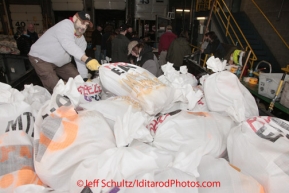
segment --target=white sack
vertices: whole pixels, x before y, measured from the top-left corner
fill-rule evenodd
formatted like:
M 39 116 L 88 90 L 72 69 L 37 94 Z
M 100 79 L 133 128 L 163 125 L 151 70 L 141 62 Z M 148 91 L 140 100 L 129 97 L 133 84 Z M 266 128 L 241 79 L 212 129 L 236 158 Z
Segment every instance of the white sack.
M 155 76 L 143 68 L 140 67 L 132 64 L 119 62 L 120 63 L 109 63 L 101 65 L 99 69 L 99 75 L 101 83 L 104 88 L 110 92 L 111 92 L 118 96 L 126 96 L 130 94 L 132 89 L 125 84 L 122 80 L 122 79 L 126 79 L 126 75 L 129 73 L 133 74 L 137 74 L 141 75 L 144 74 L 146 75 L 148 79 L 152 79 L 156 78 Z
M 11 88 L 11 86 L 6 84 L 0 83 L 0 153 L 0 193 L 12 192 L 16 187 L 27 184 L 42 184 L 34 170 L 33 159 L 33 152 L 34 118 L 31 111 L 31 106 L 24 101 L 25 96 L 15 89 Z
M 136 193 L 134 192 L 143 193 L 180 193 L 178 192 L 185 193 L 198 193 L 197 182 L 195 177 L 188 174 L 184 172 L 174 168 L 166 168 L 162 169 L 158 169 L 144 173 L 145 174 L 140 174 L 126 180 L 130 182 L 134 182 L 133 187 L 128 188 L 124 187 L 120 188 L 119 193 Z
M 109 64 L 103 64 L 99 70 L 101 83 L 105 89 L 119 96 L 130 96 L 139 102 L 145 112 L 151 115 L 155 115 L 172 102 L 173 98 L 171 87 L 167 86 L 157 79 L 156 77 L 146 70 L 142 68 L 132 64 L 124 63 L 111 63 Z
M 225 117 L 217 113 L 195 112 L 179 111 L 164 115 L 159 117 L 150 123 L 149 128 L 154 138 L 152 145 L 160 149 L 178 152 L 175 159 L 171 166 L 177 168 L 194 176 L 198 176 L 197 167 L 202 156 L 208 154 L 217 157 L 223 155 L 226 149 L 226 140 L 230 130 L 236 125 L 229 117 Z
M 116 142 L 117 147 L 122 147 L 129 146 L 130 143 L 135 139 L 137 139 L 143 142 L 150 142 L 154 141 L 149 131 L 146 127 L 147 120 L 145 114 L 141 112 L 133 113 L 132 110 L 132 106 L 129 106 L 128 110 L 125 113 L 122 117 L 118 116 L 117 115 L 117 120 L 114 126 L 114 131 Z
M 242 173 L 249 175 L 256 179 L 264 188 L 266 193 L 283 193 L 289 192 L 289 154 L 288 152 L 289 142 L 288 138 L 289 134 L 289 122 L 278 118 L 263 116 L 261 117 L 253 117 L 240 124 L 240 125 L 232 130 L 228 138 L 228 149 L 229 159 L 232 164 L 240 169 Z
M 36 125 L 36 132 L 38 132 L 43 120 L 57 109 L 63 106 L 73 106 L 76 110 L 80 104 L 90 103 L 91 102 L 96 101 L 100 99 L 101 92 L 101 88 L 97 82 L 84 82 L 80 75 L 79 75 L 74 78 L 70 78 L 65 84 L 63 80 L 59 80 L 57 84 L 54 88 L 53 93 L 50 99 L 43 104 L 36 117 L 35 123 Z M 81 88 L 87 88 L 84 90 Z
M 226 66 L 227 62 L 227 60 L 222 61 L 218 58 L 216 58 L 213 56 L 212 56 L 206 61 L 207 67 L 207 68 L 212 70 L 214 72 L 220 72 L 224 70 Z
M 157 164 L 156 160 L 160 157 L 168 163 L 172 160 L 172 157 L 166 154 L 162 154 L 152 150 L 155 148 L 150 148 L 151 151 L 143 150 L 150 147 L 143 144 L 135 142 L 133 147 L 129 146 L 134 139 L 138 139 L 152 141 L 152 137 L 144 124 L 145 118 L 140 116 L 140 112 L 132 114 L 132 106 L 129 107 L 122 120 L 118 116 L 116 121 L 114 131 L 117 148 L 110 148 L 99 155 L 83 161 L 75 171 L 71 180 L 71 188 L 70 192 L 81 192 L 85 184 L 82 186 L 77 185 L 77 181 L 80 180 L 84 181 L 89 180 L 100 179 L 106 181 L 121 181 L 139 173 L 142 173 L 148 170 L 159 168 L 161 164 Z M 115 187 L 103 187 L 98 185 L 89 188 L 94 192 L 100 192 L 102 189 L 106 191 Z
M 148 127 L 150 130 L 154 138 L 153 145 L 158 148 L 173 151 L 179 151 L 181 146 L 188 144 L 193 141 L 199 141 L 201 144 L 205 142 L 212 142 L 209 137 L 211 135 L 216 137 L 214 142 L 217 143 L 211 146 L 217 148 L 218 153 L 222 148 L 221 152 L 223 152 L 226 146 L 226 138 L 231 128 L 235 125 L 231 119 L 227 117 L 222 116 L 217 113 L 198 112 L 176 111 L 158 117 L 151 122 Z
M 235 169 L 231 166 L 229 164 L 226 160 L 220 158 L 218 159 L 214 158 L 211 156 L 203 156 L 198 168 L 200 175 L 197 179 L 201 184 L 203 188 L 199 188 L 199 193 L 212 193 L 210 192 L 217 193 L 260 193 L 264 192 L 262 187 L 255 179 L 250 176 L 245 175 Z
M 38 112 L 42 106 L 45 102 L 51 99 L 51 95 L 46 88 L 36 85 L 31 84 L 29 85 L 24 85 L 24 89 L 21 92 L 25 97 L 24 101 L 31 105 L 33 116 L 36 117 Z
M 161 112 L 168 112 L 168 110 L 172 108 L 175 102 L 179 102 L 188 103 L 184 110 L 190 110 L 195 107 L 196 104 L 200 99 L 203 95 L 204 94 L 198 90 L 200 89 L 195 89 L 198 83 L 197 79 L 191 74 L 188 71 L 186 66 L 182 66 L 180 67 L 180 71 L 178 71 L 173 68 L 173 64 L 168 62 L 168 63 L 162 66 L 162 69 L 164 73 L 164 75 L 160 76 L 158 79 L 162 82 L 168 86 L 171 86 L 174 91 L 174 98 L 172 102 L 169 106 L 166 106 L 164 110 Z
M 169 106 L 167 108 L 163 109 L 161 113 L 164 114 L 178 110 L 182 110 L 186 111 L 188 110 L 192 112 L 209 112 L 209 110 L 207 106 L 205 97 L 204 96 L 196 102 L 192 102 L 196 104 L 195 105 L 192 109 L 189 110 L 189 108 L 188 103 L 181 102 L 177 102 L 173 103 Z M 197 86 L 196 89 L 199 89 L 201 91 Z M 193 100 L 195 99 L 197 98 L 193 98 Z
M 43 182 L 52 188 L 58 191 L 67 191 L 71 188 L 69 186 L 70 178 L 79 164 L 89 158 L 97 155 L 108 149 L 115 147 L 115 140 L 112 132 L 102 115 L 96 111 L 80 111 L 76 112 L 72 106 L 62 106 L 51 113 L 45 118 L 41 124 L 37 125 L 34 144 L 35 148 L 34 162 L 37 173 Z
M 78 193 L 82 191 L 87 182 L 92 182 L 96 179 L 100 179 L 99 180 L 98 184 L 92 185 L 90 188 L 93 193 L 98 193 L 104 190 L 104 192 L 108 192 L 111 189 L 115 187 L 108 183 L 112 181 L 121 182 L 130 177 L 140 173 L 158 168 L 154 157 L 146 154 L 139 150 L 132 147 L 121 147 L 117 148 L 112 148 L 105 151 L 101 154 L 84 160 L 75 171 L 71 178 L 70 187 L 70 193 Z M 81 179 L 84 184 L 80 187 L 78 183 Z
M 179 71 L 175 70 L 175 69 L 173 66 L 173 64 L 168 62 L 168 63 L 164 65 L 161 67 L 164 74 L 163 76 L 165 77 L 167 81 L 173 84 L 177 85 L 181 85 L 188 84 L 194 87 L 195 86 L 197 86 L 198 82 L 194 75 L 188 72 L 187 66 L 181 66 Z
M 96 78 L 94 79 L 90 82 L 84 82 L 82 78 L 80 76 L 76 76 L 74 80 L 75 83 L 78 91 L 82 96 L 80 98 L 80 103 L 88 103 L 93 101 L 97 101 L 101 100 L 102 92 L 102 86 L 101 86 L 99 78 Z
M 201 99 L 198 100 L 193 109 L 189 110 L 195 112 L 209 112 L 209 110 L 207 106 L 207 102 L 205 97 L 204 94 L 203 87 L 199 85 L 200 86 L 195 87 L 195 90 L 197 90 L 197 89 L 201 91 L 203 95 L 202 95 Z
M 43 186 L 39 185 L 29 184 L 28 185 L 24 185 L 17 187 L 14 191 L 14 193 L 68 193 L 68 191 L 56 191 L 48 187 Z
M 215 73 L 206 78 L 204 85 L 204 92 L 208 107 L 210 111 L 219 112 L 229 116 L 233 118 L 237 122 L 245 121 L 244 120 L 253 116 L 258 116 L 259 114 L 257 105 L 254 98 L 248 90 L 242 85 L 237 76 L 230 72 L 225 71 L 221 72 Z
M 87 110 L 95 110 L 102 114 L 103 115 L 110 126 L 111 129 L 113 129 L 118 116 L 123 120 L 123 116 L 127 111 L 130 105 L 133 108 L 131 109 L 133 113 L 141 112 L 142 108 L 138 102 L 132 98 L 128 96 L 118 96 L 116 97 L 110 97 L 109 99 L 97 101 L 92 101 L 94 102 L 81 104 L 79 106 Z
M 131 147 L 140 151 L 154 158 L 155 161 L 159 169 L 160 168 L 164 168 L 168 167 L 173 160 L 175 156 L 175 152 L 170 151 L 166 150 L 162 150 L 152 146 L 152 145 L 145 143 L 142 142 L 138 140 L 133 140 L 129 147 Z

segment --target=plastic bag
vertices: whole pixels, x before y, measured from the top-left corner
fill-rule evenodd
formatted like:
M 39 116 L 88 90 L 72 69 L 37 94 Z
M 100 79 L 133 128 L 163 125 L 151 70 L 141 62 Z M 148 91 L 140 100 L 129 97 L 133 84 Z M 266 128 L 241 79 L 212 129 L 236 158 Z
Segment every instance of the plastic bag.
M 234 121 L 228 117 L 225 117 L 217 113 L 195 112 L 178 111 L 169 114 L 163 115 L 154 120 L 150 123 L 149 128 L 154 138 L 152 145 L 160 149 L 176 152 L 176 156 L 174 161 L 171 166 L 198 177 L 197 167 L 202 156 L 208 154 L 217 157 L 221 156 L 226 150 L 226 140 L 229 133 L 230 129 L 234 127 L 235 125 Z
M 119 193 L 135 193 L 133 192 L 144 193 L 148 192 L 151 193 L 180 193 L 178 192 L 185 193 L 198 193 L 197 181 L 195 177 L 177 169 L 168 167 L 170 168 L 156 169 L 127 179 L 130 182 L 134 182 L 131 187 L 121 187 Z
M 25 97 L 24 101 L 31 105 L 33 116 L 35 116 L 36 117 L 38 112 L 42 106 L 45 102 L 51 99 L 51 95 L 46 88 L 36 85 L 31 84 L 29 85 L 25 85 L 23 90 L 21 92 Z
M 288 165 L 289 157 L 288 151 L 289 143 L 289 122 L 278 118 L 263 116 L 261 117 L 253 117 L 247 120 L 232 130 L 228 138 L 228 151 L 230 163 L 239 168 L 242 173 L 249 175 L 256 179 L 264 188 L 266 193 L 289 192 L 289 188 L 288 184 L 289 178 L 289 163 Z
M 116 121 L 118 116 L 123 120 L 123 116 L 130 106 L 133 108 L 131 109 L 133 113 L 142 112 L 142 108 L 140 104 L 135 100 L 132 98 L 128 96 L 118 96 L 116 97 L 110 97 L 109 99 L 105 100 L 96 101 L 89 103 L 80 104 L 79 107 L 89 110 L 95 110 L 99 112 L 104 116 L 110 127 L 113 130 L 115 122 Z
M 220 158 L 218 159 L 214 158 L 211 156 L 205 155 L 202 159 L 198 168 L 200 175 L 197 179 L 201 184 L 204 188 L 199 188 L 199 193 L 212 193 L 210 192 L 219 193 L 260 193 L 264 192 L 263 188 L 255 179 L 240 172 L 231 166 L 229 164 L 226 160 Z
M 233 118 L 236 122 L 240 122 L 245 120 L 248 118 L 259 115 L 258 108 L 254 98 L 248 90 L 241 84 L 236 75 L 230 72 L 224 71 L 222 72 L 214 73 L 207 78 L 204 82 L 204 92 L 207 103 L 208 109 L 211 111 L 223 113 Z
M 171 87 L 167 86 L 157 79 L 156 77 L 146 70 L 138 66 L 126 63 L 111 63 L 102 65 L 99 70 L 100 74 L 100 78 L 101 82 L 105 89 L 119 96 L 130 96 L 139 102 L 143 110 L 150 115 L 154 115 L 160 112 L 164 108 L 172 102 L 173 98 Z
M 187 103 L 187 106 L 183 108 L 186 110 L 190 110 L 194 108 L 196 104 L 201 98 L 204 94 L 199 89 L 195 89 L 198 83 L 197 79 L 191 74 L 188 71 L 186 66 L 182 66 L 180 67 L 180 71 L 176 71 L 173 67 L 173 63 L 166 63 L 168 64 L 162 66 L 162 70 L 164 71 L 164 75 L 160 76 L 158 79 L 168 86 L 172 87 L 174 95 L 173 94 L 174 98 L 171 104 L 167 106 L 166 107 L 162 112 L 168 112 L 168 108 L 169 109 L 173 106 L 175 102 L 178 102 Z
M 36 126 L 35 138 L 34 142 L 35 152 L 34 158 L 35 162 L 35 168 L 39 176 L 43 182 L 52 188 L 58 191 L 67 191 L 70 189 L 69 185 L 70 179 L 76 168 L 84 161 L 89 158 L 102 153 L 106 150 L 115 147 L 115 140 L 112 132 L 102 115 L 96 111 L 80 111 L 76 112 L 73 106 L 62 106 L 50 114 L 45 118 L 41 124 Z
M 0 83 L 0 153 L 0 192 L 12 192 L 16 187 L 27 184 L 42 184 L 42 183 L 35 172 L 33 162 L 33 152 L 34 118 L 31 111 L 31 106 L 24 101 L 24 95 L 17 90 L 8 85 Z

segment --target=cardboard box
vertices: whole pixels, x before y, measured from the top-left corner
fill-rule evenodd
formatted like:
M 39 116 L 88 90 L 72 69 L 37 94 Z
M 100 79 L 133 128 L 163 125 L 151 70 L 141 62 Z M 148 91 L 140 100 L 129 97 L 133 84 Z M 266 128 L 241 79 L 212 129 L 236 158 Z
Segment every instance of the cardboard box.
M 277 91 L 278 86 L 282 77 L 283 73 L 260 73 L 259 76 L 258 93 L 259 94 L 268 98 L 273 99 Z M 284 81 L 288 81 L 289 80 L 289 76 L 287 74 Z M 281 95 L 279 93 L 278 99 L 280 99 Z M 284 87 L 284 84 L 283 85 Z

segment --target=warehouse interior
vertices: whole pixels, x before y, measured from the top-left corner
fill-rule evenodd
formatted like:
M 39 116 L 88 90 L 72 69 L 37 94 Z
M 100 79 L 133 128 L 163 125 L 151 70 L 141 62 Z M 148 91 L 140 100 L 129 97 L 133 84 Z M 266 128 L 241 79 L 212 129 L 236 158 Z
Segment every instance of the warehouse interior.
M 289 1 L 283 0 L 0 0 L 0 92 L 0 121 L 4 123 L 0 128 L 0 192 L 100 192 L 104 193 L 139 192 L 251 193 L 265 193 L 288 192 L 289 168 L 288 144 L 289 140 Z M 88 69 L 92 78 L 87 81 L 79 76 L 67 80 L 60 79 L 52 93 L 47 92 L 29 59 L 29 54 L 21 55 L 14 37 L 19 27 L 27 28 L 32 23 L 39 37 L 58 23 L 73 16 L 83 10 L 90 15 L 94 27 L 87 29 L 83 35 L 87 45 L 85 52 L 89 60 L 95 58 L 95 50 L 92 46 L 93 34 L 97 27 L 111 26 L 116 30 L 125 24 L 131 27 L 140 39 L 148 38 L 146 44 L 150 46 L 155 58 L 160 59 L 159 47 L 161 36 L 166 33 L 166 27 L 171 25 L 172 31 L 178 38 L 182 31 L 188 32 L 188 40 L 192 53 L 183 57 L 182 68 L 174 69 L 171 63 L 161 66 L 163 76 L 155 77 L 140 66 L 128 63 L 103 62 L 96 71 Z M 214 31 L 226 53 L 223 58 L 216 58 L 211 54 L 202 54 L 202 47 L 205 41 L 205 33 Z M 243 57 L 234 58 L 236 53 L 242 53 Z M 76 60 L 71 56 L 73 65 L 77 66 Z

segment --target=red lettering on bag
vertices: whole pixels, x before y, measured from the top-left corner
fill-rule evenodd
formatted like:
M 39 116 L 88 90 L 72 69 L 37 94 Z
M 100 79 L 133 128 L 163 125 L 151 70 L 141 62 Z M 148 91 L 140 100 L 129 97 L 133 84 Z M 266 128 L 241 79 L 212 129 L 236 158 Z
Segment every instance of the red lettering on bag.
M 201 100 L 203 99 L 200 99 L 197 103 L 197 104 L 201 105 L 205 105 L 204 104 Z
M 258 129 L 254 127 L 256 126 L 253 125 L 253 121 L 254 123 L 257 119 L 257 117 L 253 117 L 255 118 L 248 119 L 247 122 L 252 130 L 255 132 L 257 132 Z M 261 119 L 265 121 L 264 124 L 267 123 L 269 123 L 271 121 L 271 117 L 268 116 L 267 119 Z
M 171 115 L 170 114 L 166 114 L 166 115 L 159 116 L 158 118 L 152 121 L 149 125 L 149 130 L 153 130 L 154 132 L 155 133 L 160 124 L 164 122 L 167 117 Z
M 257 117 L 253 117 L 255 118 L 248 119 L 247 122 L 252 130 L 255 132 L 257 132 L 257 130 L 253 124 L 253 121 L 254 123 L 257 119 Z
M 79 93 L 85 96 L 96 94 L 101 93 L 102 91 L 101 87 L 99 86 L 101 85 L 95 84 L 91 86 L 86 85 L 82 86 L 80 86 L 77 88 Z

